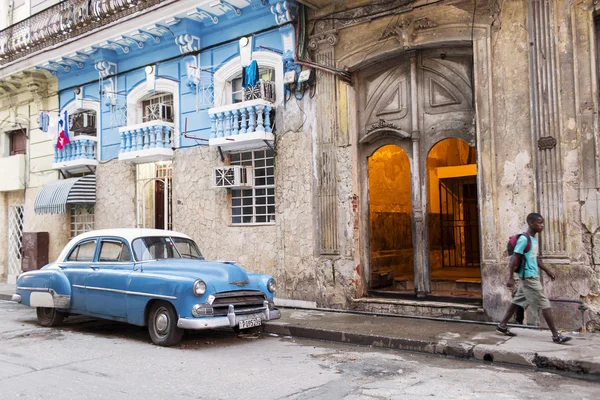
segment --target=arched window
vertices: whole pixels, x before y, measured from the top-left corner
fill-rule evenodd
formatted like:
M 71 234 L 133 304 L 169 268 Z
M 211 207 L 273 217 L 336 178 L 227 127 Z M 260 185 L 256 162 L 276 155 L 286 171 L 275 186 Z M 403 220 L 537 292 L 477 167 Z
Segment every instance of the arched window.
M 217 107 L 249 100 L 248 98 L 244 98 L 244 91 L 242 88 L 242 69 L 240 57 L 236 57 L 221 66 L 214 74 L 214 81 L 215 97 L 214 106 Z M 280 55 L 270 52 L 261 51 L 252 53 L 252 58 L 257 62 L 259 69 L 259 79 L 274 83 L 275 101 L 276 104 L 282 104 L 284 95 L 283 88 L 283 63 Z M 263 88 L 258 90 L 265 90 Z

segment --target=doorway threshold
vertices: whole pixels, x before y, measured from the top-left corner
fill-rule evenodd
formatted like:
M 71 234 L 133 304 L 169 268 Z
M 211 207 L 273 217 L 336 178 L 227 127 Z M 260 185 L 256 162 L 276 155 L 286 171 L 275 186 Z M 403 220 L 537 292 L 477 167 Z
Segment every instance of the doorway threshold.
M 365 297 L 352 300 L 352 308 L 357 311 L 393 314 L 407 316 L 436 317 L 449 318 L 459 320 L 465 320 L 486 322 L 490 320 L 483 309 L 481 303 L 481 299 L 471 299 L 471 303 L 466 303 L 463 298 L 460 303 L 453 297 L 430 295 L 422 299 L 418 299 L 414 294 L 402 293 L 392 293 L 396 296 L 390 296 L 390 292 L 385 292 L 386 296 L 377 296 L 376 291 L 371 291 L 369 297 Z
M 432 293 L 428 294 L 423 298 L 418 298 L 413 291 L 377 290 L 376 289 L 368 291 L 368 298 L 379 298 L 398 299 L 409 300 L 417 302 L 435 302 L 455 304 L 463 304 L 477 306 L 481 307 L 483 305 L 481 295 L 480 293 L 465 292 L 441 293 Z

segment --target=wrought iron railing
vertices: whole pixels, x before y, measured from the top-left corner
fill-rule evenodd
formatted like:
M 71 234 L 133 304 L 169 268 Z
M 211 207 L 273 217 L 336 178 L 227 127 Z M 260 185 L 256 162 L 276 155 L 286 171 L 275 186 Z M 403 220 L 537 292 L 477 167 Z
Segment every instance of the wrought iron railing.
M 1 31 L 0 32 L 0 65 L 8 63 L 26 55 L 53 45 L 111 23 L 129 15 L 169 0 L 65 0 L 42 11 Z

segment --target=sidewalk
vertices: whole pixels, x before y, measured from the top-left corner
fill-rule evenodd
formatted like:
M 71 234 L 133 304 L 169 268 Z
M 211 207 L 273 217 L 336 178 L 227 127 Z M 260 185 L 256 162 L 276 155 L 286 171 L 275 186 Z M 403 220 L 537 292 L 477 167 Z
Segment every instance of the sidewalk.
M 495 325 L 475 323 L 433 320 L 429 319 L 385 316 L 316 310 L 283 308 L 281 319 L 265 323 L 263 332 L 273 334 L 347 343 L 351 344 L 420 352 L 475 359 L 488 362 L 493 361 L 532 367 L 546 368 L 591 375 L 600 378 L 600 335 L 567 332 L 574 339 L 566 345 L 559 345 L 552 342 L 550 332 L 546 330 L 519 328 L 511 328 L 519 336 L 511 338 L 495 334 Z M 10 300 L 16 286 L 0 282 L 0 300 Z
M 264 329 L 266 333 L 348 343 L 359 345 L 405 350 L 521 365 L 531 367 L 546 368 L 592 375 L 600 378 L 600 335 L 566 332 L 574 339 L 567 344 L 559 345 L 551 342 L 551 331 L 525 328 L 510 328 L 519 336 L 510 338 L 495 333 L 495 325 L 465 322 L 443 321 L 418 318 L 367 315 L 348 312 L 339 312 L 299 309 L 281 309 L 282 319 L 266 323 Z

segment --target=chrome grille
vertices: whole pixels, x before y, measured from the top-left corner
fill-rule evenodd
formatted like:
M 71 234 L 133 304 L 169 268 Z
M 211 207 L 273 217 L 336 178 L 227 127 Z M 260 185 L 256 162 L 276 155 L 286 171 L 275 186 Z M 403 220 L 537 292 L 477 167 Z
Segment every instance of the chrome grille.
M 250 313 L 260 311 L 263 307 L 263 303 L 266 299 L 266 297 L 261 291 L 232 291 L 230 292 L 224 292 L 216 294 L 212 306 L 214 311 L 213 315 L 219 316 L 222 315 L 227 315 L 229 305 L 233 305 L 236 314 Z

